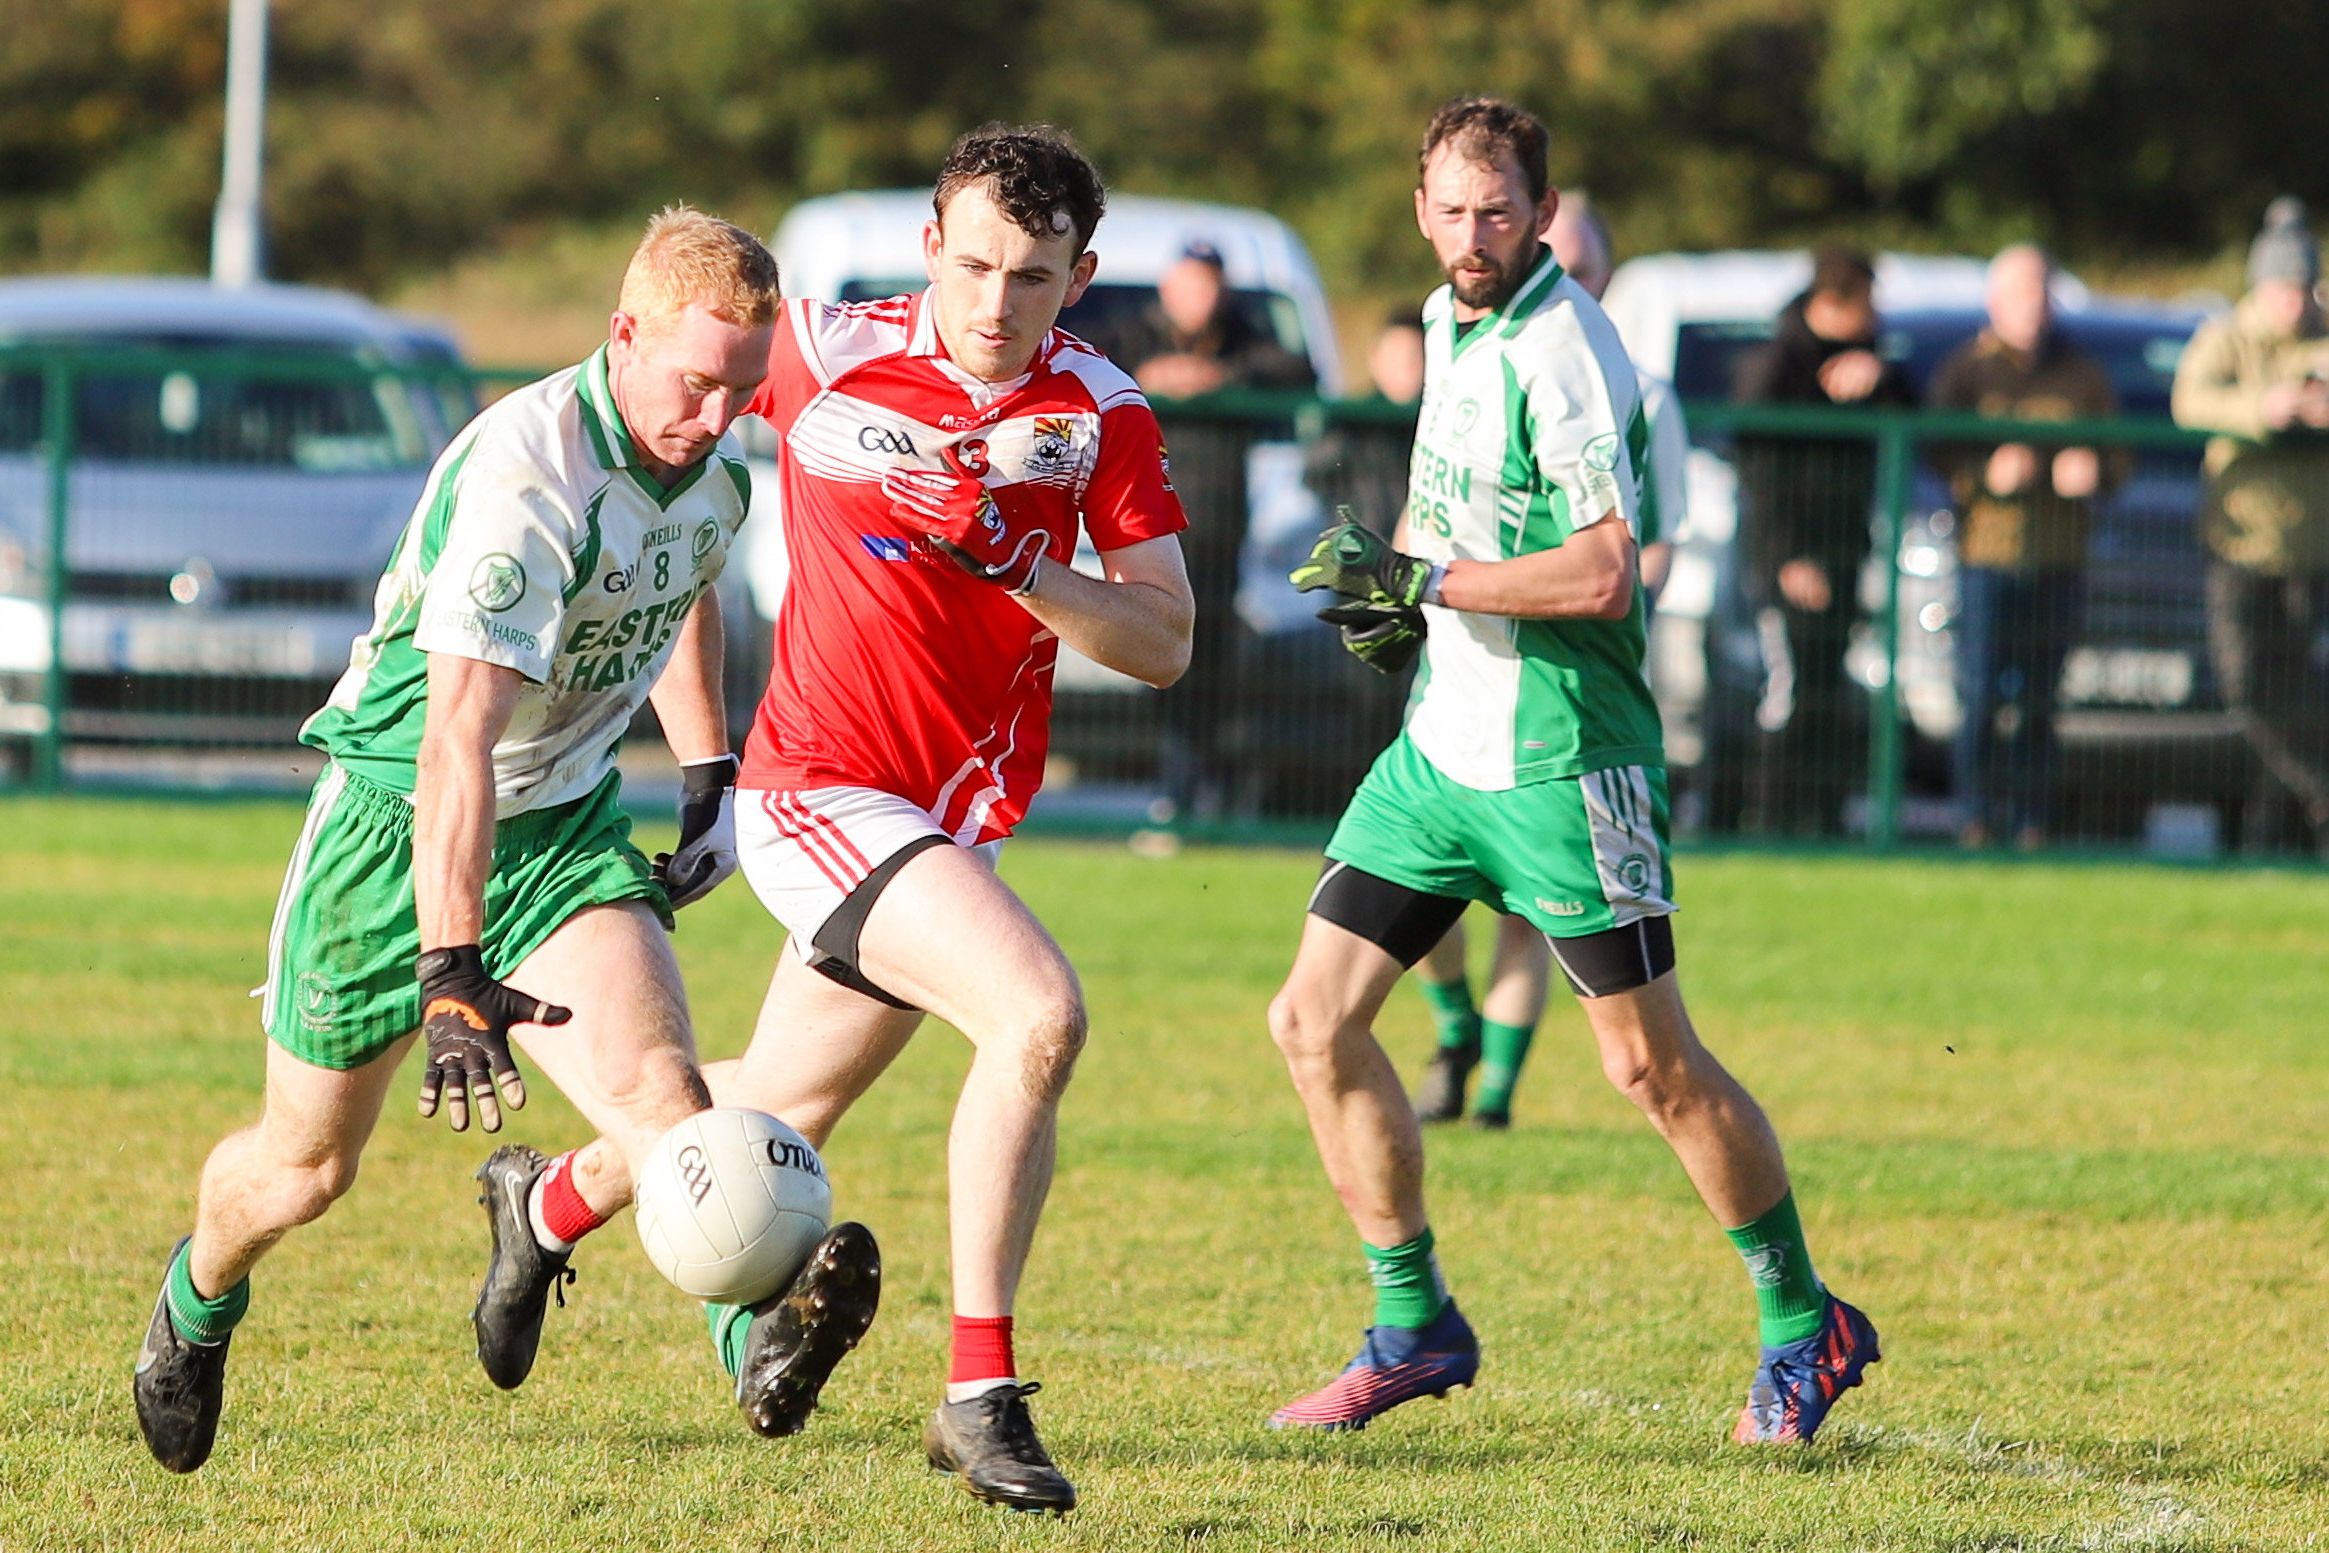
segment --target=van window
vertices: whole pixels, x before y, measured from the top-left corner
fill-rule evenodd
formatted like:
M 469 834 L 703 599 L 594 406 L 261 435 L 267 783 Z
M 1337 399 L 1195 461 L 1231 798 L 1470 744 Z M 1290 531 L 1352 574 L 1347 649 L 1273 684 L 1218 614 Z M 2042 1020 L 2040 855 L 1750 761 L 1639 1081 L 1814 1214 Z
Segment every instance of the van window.
M 204 369 L 200 348 L 185 350 L 186 368 L 159 374 L 106 372 L 80 376 L 75 401 L 74 443 L 78 456 L 125 461 L 294 468 L 323 474 L 426 467 L 433 452 L 399 382 L 386 377 L 344 381 L 222 376 Z M 25 452 L 39 448 L 46 391 L 41 372 L 0 369 L 0 451 Z M 92 340 L 84 342 L 94 351 L 134 346 L 184 349 L 185 341 Z
M 1141 317 L 1156 299 L 1153 285 L 1095 283 L 1075 305 L 1063 311 L 1059 325 L 1113 357 L 1119 353 L 1120 344 L 1138 328 Z M 1309 360 L 1314 358 L 1302 329 L 1298 305 L 1286 295 L 1262 290 L 1240 289 L 1230 291 L 1231 303 L 1252 326 L 1288 350 Z M 924 277 L 851 280 L 842 286 L 839 301 L 862 301 L 921 291 L 929 284 Z

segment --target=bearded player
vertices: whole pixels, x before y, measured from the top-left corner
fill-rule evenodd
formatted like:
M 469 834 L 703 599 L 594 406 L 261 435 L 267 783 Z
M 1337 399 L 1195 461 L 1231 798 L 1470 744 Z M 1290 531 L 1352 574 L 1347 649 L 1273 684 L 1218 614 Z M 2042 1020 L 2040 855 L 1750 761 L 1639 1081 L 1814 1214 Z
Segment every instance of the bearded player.
M 1576 990 L 1608 1078 L 1658 1130 L 1745 1262 L 1757 1296 L 1762 1353 L 1733 1437 L 1741 1441 L 1806 1441 L 1879 1351 L 1874 1326 L 1824 1288 L 1810 1261 L 1778 1141 L 1759 1107 L 1696 1037 L 1676 982 L 1661 729 L 1642 670 L 1645 615 L 1637 575 L 1640 465 L 1648 446 L 1635 371 L 1606 316 L 1539 241 L 1556 209 L 1542 124 L 1506 102 L 1466 98 L 1437 112 L 1420 149 L 1416 220 L 1450 281 L 1426 303 L 1426 383 L 1398 545 L 1350 523 L 1327 531 L 1293 581 L 1343 597 L 1327 614 L 1361 645 L 1401 637 L 1421 640 L 1425 666 L 1400 735 L 1364 777 L 1330 842 L 1292 970 L 1269 1015 L 1328 1174 L 1360 1235 L 1377 1302 L 1362 1349 L 1334 1382 L 1277 1410 L 1273 1426 L 1360 1429 L 1389 1408 L 1473 1382 L 1480 1348 L 1442 1278 L 1423 1198 L 1423 1148 L 1416 1116 L 1370 1024 L 1393 986 L 1476 898 L 1531 922 Z
M 781 434 L 788 584 L 776 621 L 771 681 L 746 750 L 734 818 L 746 878 L 789 935 L 747 1054 L 707 1072 L 718 1103 L 767 1109 L 822 1147 L 847 1109 L 895 1059 L 928 1012 L 963 1032 L 976 1048 L 948 1141 L 954 1322 L 947 1390 L 924 1435 L 928 1457 L 982 1499 L 1023 1510 L 1066 1512 L 1076 1494 L 1036 1436 L 1014 1352 L 1014 1301 L 1054 1166 L 1057 1106 L 1087 1031 L 1077 976 L 1050 935 L 995 872 L 996 857 L 1041 783 L 1059 644 L 1148 684 L 1168 686 L 1187 666 L 1194 609 L 1176 536 L 1185 525 L 1152 411 L 1127 375 L 1054 324 L 1090 283 L 1098 260 L 1089 246 L 1106 198 L 1096 170 L 1057 129 L 987 127 L 959 139 L 941 169 L 923 242 L 930 287 L 919 294 L 838 306 L 793 299 L 780 316 L 766 384 L 751 406 Z M 785 1315 L 714 1309 L 714 1339 L 737 1365 L 752 1328 Z M 803 1277 L 805 1314 L 826 1287 L 863 1276 L 847 1257 Z M 597 1181 L 623 1165 L 602 1140 L 578 1152 L 575 1169 Z M 1100 555 L 1100 577 L 1070 568 L 1080 525 Z

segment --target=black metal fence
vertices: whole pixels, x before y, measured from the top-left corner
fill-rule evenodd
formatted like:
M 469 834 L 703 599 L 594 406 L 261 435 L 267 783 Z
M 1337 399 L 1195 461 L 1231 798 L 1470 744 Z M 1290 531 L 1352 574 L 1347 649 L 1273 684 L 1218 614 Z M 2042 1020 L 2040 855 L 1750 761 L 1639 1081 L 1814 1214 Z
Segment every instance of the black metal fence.
M 1692 406 L 1684 527 L 1650 621 L 1647 667 L 1665 719 L 1677 828 L 1683 835 L 2135 848 L 2178 854 L 2315 852 L 2329 818 L 2329 628 L 2318 579 L 2243 580 L 2200 545 L 2200 438 L 2160 422 L 2010 423 L 1903 413 Z M 519 377 L 275 353 L 0 347 L 0 780 L 49 789 L 105 777 L 178 784 L 189 750 L 279 768 L 370 617 L 373 587 L 439 448 L 487 396 Z M 1323 829 L 1398 723 L 1405 689 L 1350 659 L 1283 577 L 1339 504 L 1388 531 L 1402 505 L 1413 411 L 1383 403 L 1240 394 L 1159 407 L 1191 528 L 1184 542 L 1201 609 L 1192 672 L 1162 694 L 1074 660 L 1060 666 L 1052 774 L 1035 818 L 1237 837 Z M 2045 519 L 2077 530 L 2016 551 L 1969 540 L 1945 474 L 2006 444 L 2096 450 L 2101 490 Z M 1816 583 L 1766 542 L 1793 503 L 1846 512 L 1818 547 Z M 2267 640 L 2239 608 L 2245 583 L 2317 601 Z M 725 594 L 730 609 L 755 608 L 746 563 Z

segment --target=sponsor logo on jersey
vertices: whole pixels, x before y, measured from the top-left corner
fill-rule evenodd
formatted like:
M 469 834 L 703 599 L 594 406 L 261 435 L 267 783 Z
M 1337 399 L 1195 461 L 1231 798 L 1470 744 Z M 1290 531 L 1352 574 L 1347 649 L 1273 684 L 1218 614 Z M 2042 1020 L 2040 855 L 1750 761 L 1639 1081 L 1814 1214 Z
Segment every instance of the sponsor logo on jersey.
M 914 458 L 920 455 L 910 436 L 902 429 L 867 425 L 859 428 L 856 439 L 859 447 L 868 452 L 885 453 L 901 457 Z
M 866 552 L 875 559 L 887 562 L 904 563 L 911 560 L 911 547 L 908 540 L 899 536 L 860 534 L 860 541 Z
M 506 553 L 493 553 L 480 558 L 469 581 L 469 596 L 479 608 L 489 613 L 502 613 L 515 606 L 523 598 L 527 584 L 526 572 L 516 558 Z
M 719 530 L 716 521 L 707 519 L 702 522 L 695 532 L 692 544 L 692 558 L 699 563 L 707 557 L 718 542 Z
M 1540 897 L 1535 899 L 1535 905 L 1547 914 L 1560 917 L 1575 917 L 1585 915 L 1586 906 L 1582 901 L 1551 901 Z
M 1605 473 L 1614 472 L 1618 453 L 1618 437 L 1612 433 L 1595 438 L 1586 445 L 1583 454 L 1584 463 L 1592 470 Z

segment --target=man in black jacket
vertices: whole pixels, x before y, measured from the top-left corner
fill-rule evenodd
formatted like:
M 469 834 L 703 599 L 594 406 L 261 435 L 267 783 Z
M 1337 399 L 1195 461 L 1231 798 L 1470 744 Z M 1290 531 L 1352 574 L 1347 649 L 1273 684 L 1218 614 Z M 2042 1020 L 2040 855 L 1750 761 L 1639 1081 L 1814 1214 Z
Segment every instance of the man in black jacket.
M 1743 504 L 1739 530 L 1751 596 L 1757 604 L 1772 678 L 1757 719 L 1763 731 L 1753 781 L 1751 821 L 1764 829 L 1818 835 L 1841 830 L 1842 800 L 1861 764 L 1858 709 L 1843 670 L 1859 573 L 1868 555 L 1876 470 L 1876 445 L 1870 437 L 1766 436 L 1739 438 L 1737 461 Z M 1742 361 L 1734 397 L 1740 403 L 1850 408 L 1913 404 L 1914 396 L 1903 374 L 1877 354 L 1872 262 L 1859 250 L 1831 246 L 1815 253 L 1812 286 L 1781 311 L 1773 341 Z

